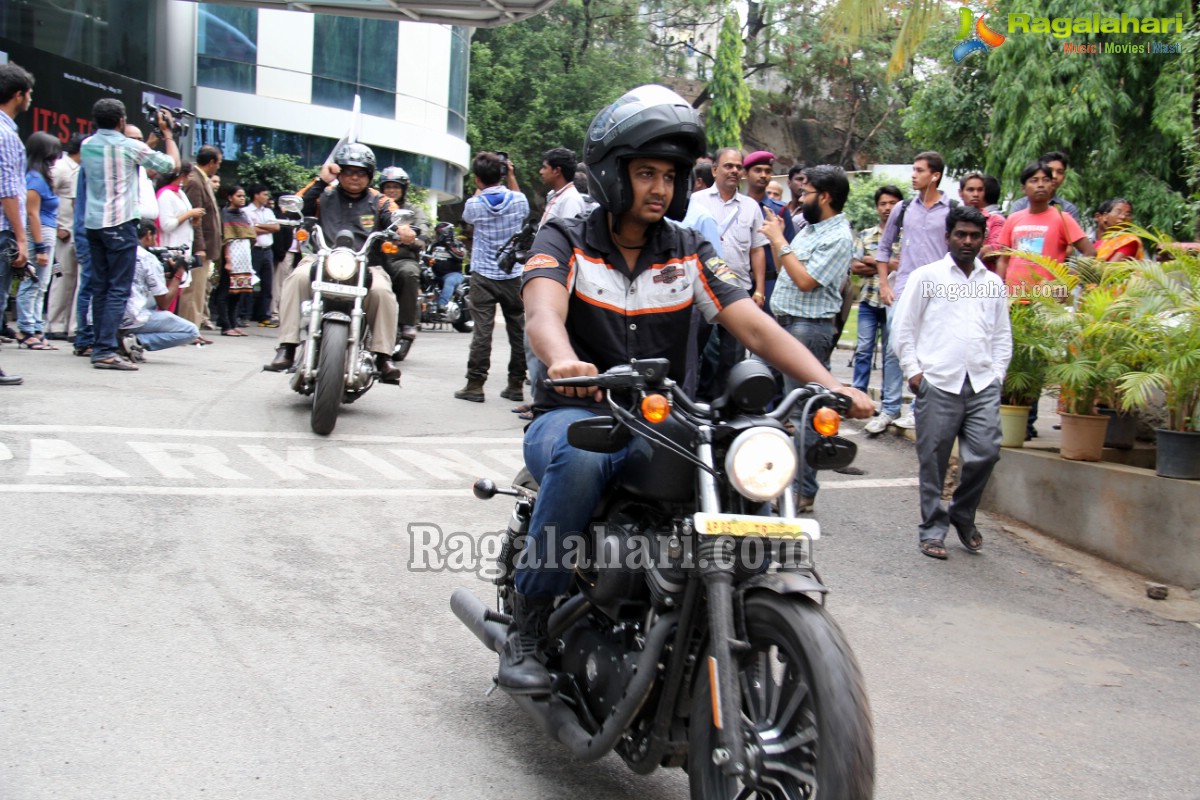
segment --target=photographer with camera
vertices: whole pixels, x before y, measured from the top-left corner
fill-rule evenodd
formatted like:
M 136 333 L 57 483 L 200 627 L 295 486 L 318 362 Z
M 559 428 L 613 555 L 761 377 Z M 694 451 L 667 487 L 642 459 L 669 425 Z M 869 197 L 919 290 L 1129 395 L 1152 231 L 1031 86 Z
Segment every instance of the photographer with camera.
M 481 404 L 485 399 L 483 389 L 490 368 L 492 338 L 497 304 L 503 312 L 511 351 L 506 389 L 500 395 L 506 399 L 522 401 L 526 366 L 524 342 L 524 308 L 520 295 L 521 270 L 504 271 L 497 262 L 497 254 L 514 235 L 520 231 L 529 212 L 529 202 L 520 191 L 513 166 L 505 154 L 482 152 L 475 156 L 472 165 L 477 192 L 465 203 L 462 220 L 474 226 L 469 300 L 475 324 L 467 368 L 467 384 L 453 396 Z
M 138 225 L 137 261 L 130 296 L 125 310 L 120 333 L 120 350 L 133 361 L 143 361 L 141 351 L 157 351 L 192 343 L 198 337 L 198 329 L 194 324 L 172 313 L 168 310 L 177 297 L 182 283 L 189 270 L 191 255 L 186 247 L 155 247 L 157 232 L 155 224 L 143 222 Z
M 137 369 L 117 354 L 117 334 L 128 299 L 137 263 L 138 166 L 145 166 L 161 173 L 178 169 L 180 161 L 170 114 L 160 111 L 158 117 L 166 154 L 156 152 L 150 147 L 160 139 L 156 132 L 145 144 L 123 136 L 126 119 L 124 103 L 114 98 L 103 98 L 93 106 L 93 119 L 98 131 L 81 146 L 81 169 L 86 178 L 87 197 L 85 222 L 91 254 L 91 272 L 92 314 L 95 337 L 91 357 L 93 368 L 128 371 Z

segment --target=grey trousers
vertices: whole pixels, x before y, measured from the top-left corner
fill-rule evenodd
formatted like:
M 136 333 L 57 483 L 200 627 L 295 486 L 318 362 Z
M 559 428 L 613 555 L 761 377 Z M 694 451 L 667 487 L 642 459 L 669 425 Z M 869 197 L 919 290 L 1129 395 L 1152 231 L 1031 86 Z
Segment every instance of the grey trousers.
M 967 378 L 959 394 L 942 391 L 923 379 L 917 393 L 919 400 L 915 413 L 917 450 L 919 465 L 919 490 L 922 521 L 918 528 L 920 541 L 943 541 L 951 524 L 959 531 L 970 531 L 984 490 L 1000 454 L 1001 434 L 999 414 L 1000 384 L 995 381 L 977 394 Z M 942 507 L 941 498 L 949 459 L 955 438 L 959 441 L 960 480 L 948 509 Z

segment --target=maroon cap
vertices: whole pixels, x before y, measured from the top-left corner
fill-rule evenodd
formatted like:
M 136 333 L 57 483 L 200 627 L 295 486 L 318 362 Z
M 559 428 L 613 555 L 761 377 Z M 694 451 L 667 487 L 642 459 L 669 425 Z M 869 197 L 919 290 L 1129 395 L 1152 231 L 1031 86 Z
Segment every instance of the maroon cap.
M 768 151 L 760 150 L 752 153 L 747 156 L 744 161 L 744 167 L 747 169 L 760 164 L 766 164 L 771 165 L 775 158 L 774 154 Z

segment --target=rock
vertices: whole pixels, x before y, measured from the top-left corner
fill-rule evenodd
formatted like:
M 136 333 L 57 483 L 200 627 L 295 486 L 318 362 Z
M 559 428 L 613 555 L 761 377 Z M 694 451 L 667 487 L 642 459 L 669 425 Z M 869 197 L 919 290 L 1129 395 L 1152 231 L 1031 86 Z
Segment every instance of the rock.
M 1147 407 L 1134 412 L 1137 422 L 1137 429 L 1136 440 L 1144 442 L 1155 443 L 1157 439 L 1156 429 L 1169 426 L 1169 417 L 1166 407 L 1165 400 L 1160 392 L 1156 392 Z
M 1167 599 L 1169 591 L 1168 586 L 1162 584 L 1151 582 L 1146 582 L 1146 594 L 1150 599 L 1159 600 L 1163 600 Z

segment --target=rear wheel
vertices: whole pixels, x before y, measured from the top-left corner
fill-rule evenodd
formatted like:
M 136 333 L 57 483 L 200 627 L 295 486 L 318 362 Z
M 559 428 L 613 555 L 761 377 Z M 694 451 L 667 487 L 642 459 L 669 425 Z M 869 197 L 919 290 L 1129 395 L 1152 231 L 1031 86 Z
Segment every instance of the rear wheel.
M 336 424 L 346 386 L 346 360 L 349 329 L 345 323 L 325 321 L 319 343 L 317 372 L 311 416 L 311 428 L 316 434 L 325 435 L 331 433 Z
M 792 800 L 868 800 L 873 794 L 874 764 L 872 724 L 861 673 L 841 630 L 818 605 L 798 597 L 761 594 L 748 598 L 743 606 L 750 649 L 739 658 L 743 739 L 746 743 L 747 772 L 737 780 L 725 775 L 712 756 L 720 744 L 712 718 L 708 669 L 698 670 L 690 722 L 688 768 L 692 799 L 710 798 Z
M 447 319 L 455 330 L 462 332 L 472 332 L 475 324 L 467 301 L 466 292 L 456 292 L 447 306 L 445 314 Z

